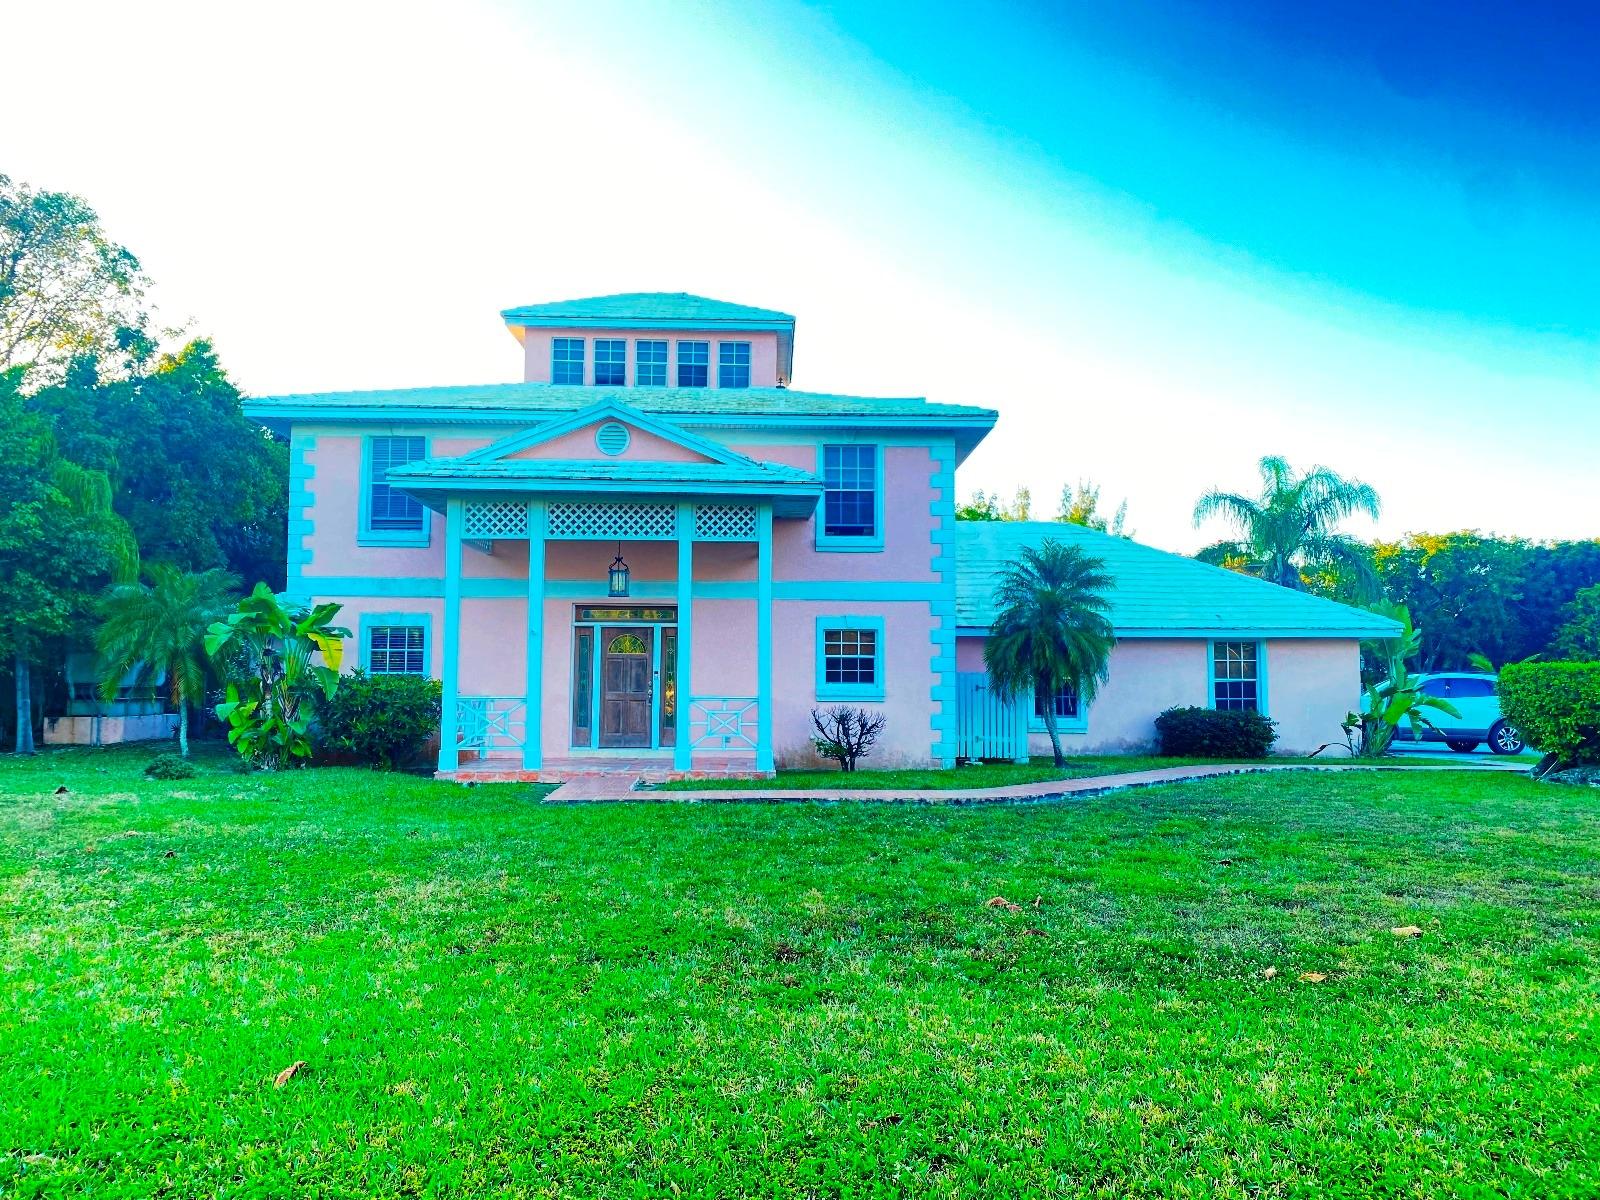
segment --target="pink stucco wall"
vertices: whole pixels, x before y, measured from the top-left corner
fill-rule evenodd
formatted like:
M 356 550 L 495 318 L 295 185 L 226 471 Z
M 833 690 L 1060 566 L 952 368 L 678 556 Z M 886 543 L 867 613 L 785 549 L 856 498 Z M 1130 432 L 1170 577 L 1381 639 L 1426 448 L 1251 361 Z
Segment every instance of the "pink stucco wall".
M 816 630 L 818 617 L 873 615 L 884 619 L 885 700 L 862 706 L 888 713 L 888 724 L 870 763 L 874 766 L 927 765 L 931 759 L 933 706 L 931 661 L 934 623 L 929 604 L 916 602 L 880 602 L 866 606 L 858 602 L 779 601 L 774 605 L 774 747 L 779 766 L 812 759 L 810 709 L 828 705 L 817 698 Z
M 717 387 L 718 343 L 724 341 L 747 341 L 751 343 L 751 386 L 772 388 L 777 382 L 777 334 L 773 332 L 743 332 L 724 329 L 700 331 L 673 330 L 667 331 L 545 328 L 539 329 L 527 328 L 522 331 L 525 381 L 549 383 L 552 375 L 552 338 L 575 337 L 585 341 L 584 382 L 591 385 L 594 380 L 594 342 L 598 339 L 624 339 L 627 345 L 626 386 L 633 386 L 636 379 L 636 344 L 638 340 L 664 340 L 668 342 L 668 386 L 676 386 L 677 341 L 709 341 L 709 386 Z
M 884 545 L 882 553 L 817 550 L 816 540 L 821 504 L 811 518 L 774 523 L 774 575 L 776 579 L 881 580 L 928 583 L 937 578 L 932 567 L 937 553 L 931 536 L 938 524 L 931 507 L 937 496 L 933 483 L 936 466 L 930 449 L 920 446 L 888 446 L 884 448 Z M 819 446 L 815 445 L 741 445 L 735 442 L 731 448 L 747 456 L 819 473 Z
M 397 424 L 383 428 L 308 427 L 312 529 L 306 541 L 312 558 L 300 568 L 305 589 L 316 594 L 318 577 L 329 580 L 329 598 L 345 604 L 341 619 L 356 631 L 363 613 L 430 613 L 429 671 L 442 675 L 443 603 L 440 597 L 369 596 L 333 580 L 372 580 L 372 591 L 443 588 L 444 518 L 431 514 L 429 544 L 422 547 L 361 546 L 358 531 L 363 438 L 375 434 L 426 434 L 434 456 L 459 455 L 516 432 L 503 426 L 472 429 Z M 810 756 L 810 710 L 816 703 L 816 622 L 818 615 L 881 616 L 886 621 L 886 698 L 889 726 L 874 758 L 878 764 L 928 763 L 936 737 L 931 725 L 935 618 L 925 596 L 915 600 L 775 601 L 773 662 L 775 750 L 781 761 L 803 761 Z M 815 520 L 779 519 L 774 528 L 774 583 L 833 585 L 848 593 L 859 583 L 932 585 L 941 579 L 933 570 L 937 460 L 928 447 L 889 445 L 884 450 L 885 546 L 881 554 L 817 551 Z M 521 695 L 525 689 L 527 544 L 519 540 L 497 540 L 489 553 L 470 545 L 463 549 L 459 688 L 464 695 Z M 617 547 L 615 541 L 547 542 L 545 577 L 557 594 L 547 596 L 544 608 L 542 738 L 547 757 L 570 754 L 570 688 L 573 605 L 606 601 L 604 574 Z M 750 598 L 704 598 L 695 601 L 692 695 L 754 696 L 756 692 L 756 603 Z M 676 603 L 677 547 L 673 542 L 623 542 L 635 584 L 633 602 Z M 756 547 L 745 543 L 704 543 L 693 548 L 697 581 L 753 584 L 757 574 Z M 789 463 L 814 472 L 818 467 L 817 441 L 782 444 L 755 442 L 731 447 L 757 460 Z M 562 457 L 597 457 L 592 428 L 558 438 L 539 452 Z M 628 456 L 684 459 L 694 454 L 637 430 Z M 496 589 L 494 597 L 472 595 L 473 587 Z M 359 662 L 359 646 L 351 643 L 348 662 Z
M 1276 639 L 1267 641 L 1269 715 L 1278 722 L 1279 743 L 1275 749 L 1287 753 L 1307 753 L 1327 743 L 1344 741 L 1340 723 L 1349 712 L 1360 708 L 1360 644 L 1352 640 L 1322 639 Z
M 937 496 L 932 481 L 938 467 L 928 447 L 890 445 L 884 449 L 884 550 L 880 553 L 819 551 L 816 546 L 816 516 L 801 520 L 779 519 L 774 526 L 774 578 L 780 580 L 891 581 L 926 583 L 935 581 L 933 532 L 938 524 L 931 507 Z M 311 561 L 302 568 L 304 576 L 444 577 L 444 517 L 430 512 L 428 545 L 420 547 L 361 546 L 359 528 L 363 436 L 372 434 L 329 428 L 311 430 L 317 441 L 306 458 L 315 472 L 306 485 L 312 496 Z M 819 465 L 817 444 L 734 444 L 730 448 L 753 458 L 816 471 Z M 518 574 L 516 563 L 526 564 L 525 547 L 499 542 L 493 560 L 468 550 L 463 569 L 467 576 L 510 577 Z M 464 433 L 438 428 L 430 438 L 430 452 L 436 456 L 457 456 L 509 435 L 504 428 Z M 638 430 L 627 457 L 677 456 L 677 462 L 694 458 L 692 452 Z M 547 444 L 555 457 L 597 457 L 592 430 L 578 431 Z M 654 557 L 652 546 L 671 556 L 672 548 L 650 543 L 625 543 L 625 554 L 631 564 Z M 635 578 L 670 578 L 635 567 Z M 587 549 L 580 569 L 586 576 L 594 571 Z M 399 427 L 392 432 L 431 433 L 424 427 Z M 579 578 L 551 568 L 550 578 Z M 743 548 L 753 563 L 753 548 Z
M 1125 639 L 1118 642 L 1111 657 L 1109 678 L 1089 710 L 1086 731 L 1063 734 L 1063 747 L 1070 753 L 1101 753 L 1145 750 L 1154 744 L 1154 717 L 1169 706 L 1209 704 L 1209 643 L 1202 639 Z M 1302 754 L 1342 737 L 1339 724 L 1359 700 L 1359 649 L 1354 641 L 1326 639 L 1276 639 L 1266 642 L 1268 715 L 1278 722 L 1277 753 Z M 957 667 L 960 672 L 983 671 L 982 637 L 958 638 Z M 1030 750 L 1037 754 L 1049 753 L 1049 737 L 1042 732 L 1030 735 Z

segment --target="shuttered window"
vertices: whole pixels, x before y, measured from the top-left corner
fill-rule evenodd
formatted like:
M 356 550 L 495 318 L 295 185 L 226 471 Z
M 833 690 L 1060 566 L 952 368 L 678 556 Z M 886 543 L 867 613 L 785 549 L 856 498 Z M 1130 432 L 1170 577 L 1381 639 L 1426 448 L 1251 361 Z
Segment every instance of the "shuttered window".
M 367 526 L 371 531 L 410 532 L 423 531 L 426 514 L 420 503 L 412 497 L 391 487 L 387 481 L 388 472 L 392 469 L 426 457 L 426 440 L 422 437 L 375 437 L 369 440 L 368 499 Z

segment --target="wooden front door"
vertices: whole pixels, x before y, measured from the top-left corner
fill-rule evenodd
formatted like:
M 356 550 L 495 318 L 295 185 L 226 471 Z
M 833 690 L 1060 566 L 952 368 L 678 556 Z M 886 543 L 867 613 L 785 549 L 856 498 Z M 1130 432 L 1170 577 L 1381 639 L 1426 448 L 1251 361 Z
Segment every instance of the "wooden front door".
M 601 631 L 601 703 L 599 741 L 601 747 L 649 748 L 652 744 L 652 629 L 648 627 L 604 627 Z

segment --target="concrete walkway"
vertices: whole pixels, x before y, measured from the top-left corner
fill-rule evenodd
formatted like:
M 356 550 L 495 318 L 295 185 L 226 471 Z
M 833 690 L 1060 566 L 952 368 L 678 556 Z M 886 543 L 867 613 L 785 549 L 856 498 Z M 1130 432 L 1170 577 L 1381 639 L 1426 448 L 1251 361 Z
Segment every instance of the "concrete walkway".
M 1512 762 L 1465 765 L 1340 762 L 1300 762 L 1224 763 L 1163 768 L 1142 771 L 973 789 L 784 789 L 777 780 L 769 787 L 680 790 L 639 790 L 639 779 L 625 775 L 577 780 L 559 787 L 546 798 L 546 803 L 580 803 L 634 801 L 703 803 L 793 801 L 834 802 L 847 800 L 939 804 L 1040 801 L 1233 775 L 1278 772 L 1451 772 L 1467 774 L 1493 772 L 1527 773 L 1527 765 Z

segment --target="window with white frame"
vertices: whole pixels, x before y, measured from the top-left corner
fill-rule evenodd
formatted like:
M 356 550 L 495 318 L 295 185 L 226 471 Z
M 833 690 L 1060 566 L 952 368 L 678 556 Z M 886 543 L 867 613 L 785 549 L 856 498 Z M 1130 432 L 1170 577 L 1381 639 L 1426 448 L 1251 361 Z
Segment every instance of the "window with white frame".
M 552 339 L 552 360 L 551 379 L 554 384 L 582 385 L 584 381 L 584 338 L 557 337 Z
M 365 532 L 398 535 L 426 533 L 426 512 L 415 498 L 390 486 L 387 480 L 390 469 L 426 458 L 426 438 L 419 436 L 371 437 L 367 444 L 367 496 Z
M 751 343 L 747 341 L 719 342 L 719 375 L 718 386 L 722 388 L 748 388 L 750 384 Z
M 637 386 L 663 386 L 667 385 L 668 365 L 668 343 L 664 340 L 641 339 L 635 342 L 636 369 L 635 380 Z
M 626 339 L 596 339 L 594 346 L 594 383 L 598 386 L 626 386 Z
M 1260 644 L 1255 641 L 1217 641 L 1212 644 L 1212 704 L 1215 709 L 1227 711 L 1261 711 Z
M 881 701 L 884 697 L 884 631 L 881 619 L 866 617 L 824 617 L 817 620 L 818 655 L 817 698 L 822 701 Z
M 1058 720 L 1075 720 L 1080 714 L 1080 701 L 1078 691 L 1075 687 L 1069 685 L 1056 690 L 1053 694 L 1048 696 L 1042 691 L 1036 691 L 1034 699 L 1034 718 L 1037 723 L 1043 723 L 1047 701 Z
M 366 661 L 368 674 L 399 674 L 422 675 L 427 673 L 425 628 L 419 624 L 386 624 L 370 626 L 367 631 Z
M 677 346 L 677 387 L 707 387 L 709 380 L 709 343 L 704 341 L 678 341 Z
M 878 537 L 879 454 L 877 445 L 827 445 L 823 449 L 823 534 L 828 539 L 874 539 Z

